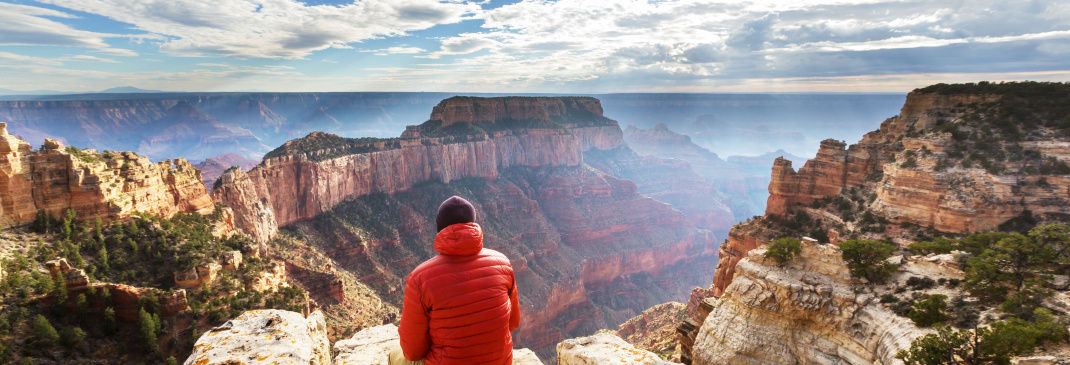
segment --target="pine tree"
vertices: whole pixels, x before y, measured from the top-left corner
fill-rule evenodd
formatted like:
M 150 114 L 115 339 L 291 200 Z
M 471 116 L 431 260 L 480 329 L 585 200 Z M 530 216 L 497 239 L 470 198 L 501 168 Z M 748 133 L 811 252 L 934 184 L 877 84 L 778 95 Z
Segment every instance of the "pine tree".
M 154 353 L 158 352 L 156 325 L 151 315 L 142 308 L 139 312 L 139 332 L 141 336 L 143 349 L 149 353 Z
M 33 335 L 34 343 L 42 348 L 51 346 L 59 340 L 59 334 L 45 316 L 39 314 L 36 318 L 33 324 Z

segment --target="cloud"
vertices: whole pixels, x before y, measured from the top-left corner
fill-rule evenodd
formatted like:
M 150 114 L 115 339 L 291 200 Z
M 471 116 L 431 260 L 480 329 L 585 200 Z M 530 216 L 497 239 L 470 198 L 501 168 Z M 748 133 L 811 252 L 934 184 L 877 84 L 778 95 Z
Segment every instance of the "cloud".
M 330 48 L 350 48 L 350 44 L 372 39 L 405 35 L 413 31 L 422 30 L 441 24 L 455 23 L 470 18 L 482 10 L 477 4 L 423 0 L 366 0 L 344 5 L 309 5 L 296 0 L 222 0 L 207 2 L 200 0 L 40 0 L 47 3 L 79 11 L 101 15 L 120 22 L 131 24 L 137 29 L 166 37 L 160 46 L 161 51 L 180 56 L 219 56 L 239 58 L 273 58 L 292 59 L 303 58 L 313 52 Z
M 97 52 L 115 55 L 137 55 L 129 50 L 113 48 L 103 40 L 109 37 L 125 37 L 120 35 L 77 30 L 59 22 L 44 17 L 69 19 L 78 18 L 71 14 L 49 9 L 31 6 L 5 3 L 0 3 L 0 45 L 37 45 L 79 47 L 96 48 Z
M 1070 45 L 1070 4 L 1041 0 L 1015 5 L 993 0 L 953 3 L 934 0 L 823 0 L 800 2 L 762 0 L 746 3 L 723 0 L 605 0 L 596 2 L 579 0 L 525 0 L 482 12 L 482 30 L 440 38 L 440 49 L 424 57 L 431 58 L 455 55 L 437 81 L 457 85 L 510 85 L 548 91 L 563 87 L 594 87 L 607 92 L 617 85 L 643 85 L 648 87 L 727 84 L 750 78 L 768 78 L 868 75 L 899 73 L 949 72 L 955 69 L 1018 72 L 1069 69 L 1070 65 L 1059 57 Z M 414 81 L 433 73 L 415 69 L 393 69 L 383 76 Z
M 445 55 L 460 55 L 472 53 L 494 45 L 494 41 L 479 36 L 467 35 L 463 35 L 456 37 L 451 37 L 442 41 L 440 50 L 430 54 L 425 58 L 437 59 Z
M 94 56 L 88 55 L 77 55 L 71 56 L 61 58 L 61 60 L 70 61 L 81 61 L 92 62 L 115 63 L 120 63 L 120 62 L 112 59 L 102 58 Z
M 423 49 L 418 47 L 406 47 L 403 45 L 402 46 L 388 47 L 390 48 L 371 50 L 362 50 L 359 52 L 370 52 L 382 56 L 394 54 L 414 54 L 423 53 L 427 51 Z

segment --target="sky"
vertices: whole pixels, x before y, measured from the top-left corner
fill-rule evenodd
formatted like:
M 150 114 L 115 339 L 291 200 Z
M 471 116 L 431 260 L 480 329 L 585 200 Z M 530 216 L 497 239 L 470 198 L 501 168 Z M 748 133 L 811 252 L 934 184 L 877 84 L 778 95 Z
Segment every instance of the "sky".
M 474 1 L 452 0 L 0 0 L 0 89 L 86 92 L 124 86 L 171 91 L 390 91 L 576 93 L 655 92 L 903 92 L 937 82 L 1006 81 L 1015 80 L 1070 81 L 1070 1 L 826 0 L 767 1 L 679 0 L 506 0 Z

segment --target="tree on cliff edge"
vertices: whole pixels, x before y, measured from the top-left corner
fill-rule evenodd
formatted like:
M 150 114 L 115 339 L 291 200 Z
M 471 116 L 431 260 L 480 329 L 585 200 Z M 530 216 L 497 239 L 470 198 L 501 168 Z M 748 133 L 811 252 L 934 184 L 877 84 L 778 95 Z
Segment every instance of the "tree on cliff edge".
M 852 276 L 865 279 L 874 283 L 882 282 L 891 276 L 898 269 L 897 265 L 886 261 L 896 250 L 895 246 L 883 242 L 868 240 L 848 240 L 839 246 L 842 251 L 842 257 L 850 270 Z

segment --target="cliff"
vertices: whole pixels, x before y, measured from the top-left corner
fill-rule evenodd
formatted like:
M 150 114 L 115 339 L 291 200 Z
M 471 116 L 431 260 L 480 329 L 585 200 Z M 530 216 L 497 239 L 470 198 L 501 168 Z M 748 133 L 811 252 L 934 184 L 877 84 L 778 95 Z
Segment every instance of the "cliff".
M 471 97 L 453 97 L 443 101 L 434 107 L 429 120 L 442 122 L 442 128 L 457 123 L 467 123 L 471 124 L 484 123 L 492 124 L 525 122 L 532 123 L 547 123 L 552 121 L 564 124 L 571 123 L 594 117 L 604 117 L 600 100 L 590 97 L 497 97 L 493 98 Z
M 0 123 L 0 223 L 4 226 L 27 223 L 33 220 L 38 211 L 44 211 L 54 217 L 62 217 L 67 209 L 73 209 L 82 220 L 98 216 L 105 219 L 124 217 L 136 212 L 140 212 L 169 217 L 179 212 L 210 213 L 215 208 L 201 181 L 200 172 L 184 159 L 168 160 L 154 164 L 146 158 L 130 152 L 99 153 L 95 151 L 64 148 L 59 142 L 48 140 L 41 149 L 34 150 L 29 144 L 9 134 L 4 123 Z
M 804 241 L 800 254 L 785 267 L 779 267 L 773 262 L 764 258 L 764 249 L 755 249 L 735 265 L 736 275 L 721 297 L 708 298 L 709 312 L 698 324 L 691 353 L 691 364 L 736 364 L 803 363 L 901 364 L 894 356 L 898 351 L 909 347 L 912 340 L 926 332 L 918 329 L 909 319 L 897 315 L 877 302 L 875 293 L 859 292 L 861 286 L 851 277 L 837 246 Z
M 991 230 L 1004 222 L 1027 212 L 1052 218 L 1066 216 L 1068 199 L 1065 161 L 1070 160 L 1070 151 L 1059 147 L 1067 144 L 1055 117 L 1047 115 L 1045 110 L 1028 104 L 1042 102 L 1043 98 L 1031 101 L 1010 92 L 998 95 L 956 94 L 916 91 L 909 94 L 900 114 L 883 122 L 878 130 L 866 134 L 860 142 L 845 149 L 844 142 L 824 140 L 817 155 L 796 172 L 789 161 L 780 158 L 774 163 L 766 213 L 785 216 L 797 206 L 809 205 L 823 199 L 830 199 L 853 189 L 875 193 L 876 197 L 866 208 L 896 223 L 908 223 L 944 232 L 963 233 Z M 1022 109 L 1014 114 L 1006 112 L 1010 108 Z

